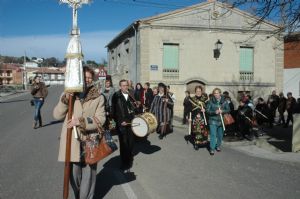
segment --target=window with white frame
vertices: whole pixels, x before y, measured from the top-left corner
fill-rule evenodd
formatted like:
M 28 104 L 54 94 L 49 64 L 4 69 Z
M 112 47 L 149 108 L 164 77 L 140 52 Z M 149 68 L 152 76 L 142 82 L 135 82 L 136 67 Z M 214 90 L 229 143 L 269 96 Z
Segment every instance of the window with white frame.
M 179 79 L 179 44 L 175 43 L 164 43 L 163 46 L 163 55 L 162 60 L 163 78 L 166 79 Z
M 254 78 L 253 68 L 254 58 L 254 48 L 252 47 L 241 46 L 240 48 L 239 61 L 240 61 L 239 66 L 240 80 L 243 81 L 252 81 Z

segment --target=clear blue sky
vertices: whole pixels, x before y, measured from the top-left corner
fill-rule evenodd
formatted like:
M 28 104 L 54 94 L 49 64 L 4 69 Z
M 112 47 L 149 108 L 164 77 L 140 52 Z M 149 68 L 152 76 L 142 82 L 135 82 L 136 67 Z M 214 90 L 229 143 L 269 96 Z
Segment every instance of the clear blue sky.
M 65 4 L 59 4 L 57 0 L 0 0 L 0 55 L 21 56 L 25 54 L 30 57 L 48 57 L 53 56 L 62 59 L 65 53 L 72 21 L 72 10 Z M 81 32 L 81 40 L 86 60 L 91 59 L 98 61 L 106 57 L 106 52 L 105 45 L 117 34 L 135 20 L 139 19 L 202 2 L 201 0 L 106 0 L 94 0 L 91 5 L 86 5 L 79 9 L 79 18 L 78 22 Z
M 45 35 L 54 34 L 66 34 L 70 30 L 71 22 L 71 9 L 65 4 L 59 4 L 57 0 L 0 0 L 0 36 L 32 35 L 41 34 Z M 178 8 L 180 6 L 185 6 L 195 4 L 202 1 L 200 0 L 135 0 L 94 0 L 92 4 L 83 6 L 79 11 L 79 25 L 82 31 L 86 32 L 106 30 L 120 30 L 136 19 L 142 18 Z
M 55 57 L 62 60 L 64 56 L 68 44 L 72 21 L 72 9 L 65 4 L 59 4 L 59 0 L 0 0 L 0 54 L 11 56 L 23 56 L 25 52 L 28 57 Z M 203 2 L 208 0 L 93 0 L 92 4 L 86 5 L 79 9 L 79 18 L 78 22 L 81 33 L 81 39 L 85 60 L 92 60 L 99 61 L 107 56 L 106 53 L 105 45 L 122 30 L 135 20 L 151 16 Z

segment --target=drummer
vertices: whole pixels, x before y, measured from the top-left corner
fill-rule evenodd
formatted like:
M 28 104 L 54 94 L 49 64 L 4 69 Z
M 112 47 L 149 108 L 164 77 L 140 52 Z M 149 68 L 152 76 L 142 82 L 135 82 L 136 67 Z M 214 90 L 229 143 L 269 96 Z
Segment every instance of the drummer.
M 120 149 L 121 164 L 120 169 L 126 172 L 132 167 L 133 163 L 133 158 L 134 136 L 132 131 L 130 123 L 134 117 L 135 111 L 134 101 L 133 100 L 129 93 L 129 88 L 128 81 L 123 79 L 119 81 L 120 90 L 114 93 L 112 100 L 112 111 L 113 117 L 116 123 L 116 129 L 119 137 Z

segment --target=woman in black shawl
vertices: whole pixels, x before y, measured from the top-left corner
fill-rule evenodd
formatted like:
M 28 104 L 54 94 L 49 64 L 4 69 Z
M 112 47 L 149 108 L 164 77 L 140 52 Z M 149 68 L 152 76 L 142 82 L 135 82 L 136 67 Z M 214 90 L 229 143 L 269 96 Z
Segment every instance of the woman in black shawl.
M 171 111 L 174 105 L 173 101 L 169 95 L 167 95 L 167 92 L 166 85 L 162 83 L 158 83 L 158 94 L 155 96 L 151 105 L 150 112 L 154 114 L 156 116 L 159 126 L 158 124 L 158 128 L 159 138 L 162 139 L 170 130 L 170 126 L 169 128 L 171 117 Z

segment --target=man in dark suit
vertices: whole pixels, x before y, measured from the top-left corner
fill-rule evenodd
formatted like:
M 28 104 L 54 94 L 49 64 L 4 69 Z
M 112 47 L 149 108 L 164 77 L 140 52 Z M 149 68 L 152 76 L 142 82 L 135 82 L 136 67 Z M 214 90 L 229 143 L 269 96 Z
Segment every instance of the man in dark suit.
M 129 87 L 127 80 L 122 80 L 119 82 L 120 90 L 115 93 L 112 98 L 112 111 L 114 119 L 116 123 L 116 128 L 118 133 L 120 146 L 121 167 L 119 168 L 125 171 L 131 169 L 133 162 L 133 156 L 134 136 L 130 124 L 134 116 L 135 108 L 134 103 L 128 91 Z

